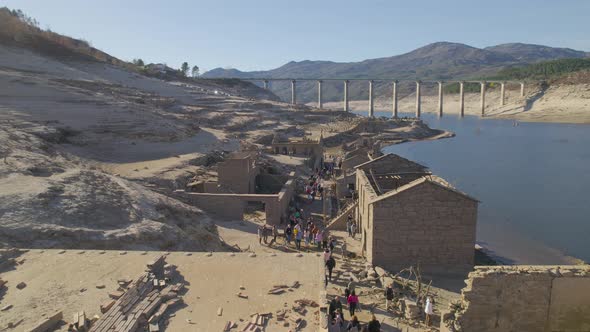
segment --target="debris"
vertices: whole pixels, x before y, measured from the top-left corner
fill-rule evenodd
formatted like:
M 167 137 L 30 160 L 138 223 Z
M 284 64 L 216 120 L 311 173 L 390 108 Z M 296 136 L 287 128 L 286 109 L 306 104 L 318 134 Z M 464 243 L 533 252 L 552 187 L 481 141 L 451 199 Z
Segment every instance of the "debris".
M 299 288 L 300 284 L 299 281 L 295 281 L 291 287 L 292 288 Z
M 27 285 L 25 282 L 20 282 L 20 283 L 16 285 L 16 288 L 20 290 L 24 289 Z
M 30 332 L 43 332 L 51 330 L 63 319 L 63 313 L 60 311 L 46 318 L 39 322 L 36 326 L 29 330 L 27 331 Z
M 106 286 L 103 284 L 97 284 L 96 287 L 98 289 L 104 289 Z
M 248 295 L 243 294 L 243 293 L 240 292 L 236 294 L 237 296 L 244 299 L 248 299 Z
M 12 308 L 13 306 L 14 305 L 11 304 L 7 305 L 1 308 L 0 311 L 6 311 Z
M 212 252 L 210 252 L 205 255 L 205 256 L 209 257 L 213 255 Z
M 81 292 L 81 293 L 86 291 L 88 289 L 84 288 L 82 288 L 78 291 L 80 292 Z
M 230 331 L 233 328 L 237 327 L 237 324 L 235 322 L 229 321 L 228 321 L 225 326 L 223 331 L 226 332 Z
M 114 305 L 115 301 L 116 300 L 109 300 L 111 301 L 104 302 L 104 303 L 100 305 L 100 309 L 101 313 L 105 313 Z
M 245 290 L 245 287 L 244 286 L 240 286 L 239 289 L 241 290 Z
M 57 253 L 59 254 L 63 254 L 67 251 L 64 250 L 62 250 Z
M 124 292 L 122 291 L 116 291 L 108 293 L 109 297 L 114 298 L 112 299 L 117 299 L 121 298 L 124 294 Z
M 274 288 L 270 290 L 269 289 L 268 294 L 277 295 L 281 294 L 285 292 L 285 289 L 283 288 Z
M 255 253 L 251 253 L 249 256 L 249 257 L 253 257 L 251 258 L 256 257 L 256 254 Z
M 217 315 L 220 316 L 222 316 L 223 310 L 222 306 L 221 308 L 220 306 L 217 311 Z

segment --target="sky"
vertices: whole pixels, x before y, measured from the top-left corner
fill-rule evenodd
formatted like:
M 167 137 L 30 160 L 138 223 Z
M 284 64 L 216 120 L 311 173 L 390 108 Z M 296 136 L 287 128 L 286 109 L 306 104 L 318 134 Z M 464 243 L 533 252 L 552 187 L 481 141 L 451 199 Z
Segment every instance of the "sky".
M 402 54 L 433 42 L 442 41 L 458 42 L 477 47 L 483 47 L 512 42 L 531 43 L 590 51 L 590 1 L 586 0 L 456 0 L 385 0 L 167 0 L 99 0 L 0 0 L 0 6 L 21 10 L 39 21 L 41 28 L 49 28 L 53 31 L 89 41 L 93 46 L 121 59 L 129 61 L 139 57 L 146 62 L 165 63 L 177 69 L 184 60 L 200 67 L 202 72 L 218 67 L 239 69 L 245 71 L 273 69 L 290 61 L 321 60 L 348 62 Z

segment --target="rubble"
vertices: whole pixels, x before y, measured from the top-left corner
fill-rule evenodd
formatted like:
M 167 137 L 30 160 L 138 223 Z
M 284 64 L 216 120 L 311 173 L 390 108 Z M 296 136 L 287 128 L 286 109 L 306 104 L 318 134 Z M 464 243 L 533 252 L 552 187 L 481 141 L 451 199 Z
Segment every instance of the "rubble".
M 127 331 L 131 332 L 141 330 L 146 328 L 150 331 L 159 331 L 159 321 L 168 308 L 181 301 L 177 293 L 182 288 L 179 284 L 166 286 L 157 282 L 157 286 L 154 285 L 154 281 L 165 281 L 162 278 L 165 272 L 164 266 L 166 261 L 163 255 L 147 264 L 146 272 L 143 273 L 130 283 L 128 289 L 124 292 L 119 292 L 111 293 L 108 295 L 120 295 L 114 303 L 110 302 L 106 303 L 101 306 L 101 311 L 106 310 L 106 313 L 91 326 L 89 332 L 104 332 L 114 329 L 118 331 Z

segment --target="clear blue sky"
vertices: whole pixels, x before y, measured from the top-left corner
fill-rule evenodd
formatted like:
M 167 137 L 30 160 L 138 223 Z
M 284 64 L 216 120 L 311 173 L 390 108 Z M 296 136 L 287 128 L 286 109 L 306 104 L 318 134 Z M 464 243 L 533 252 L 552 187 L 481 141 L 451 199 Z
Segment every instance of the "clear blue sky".
M 148 62 L 163 62 L 177 68 L 185 60 L 207 70 L 217 67 L 232 67 L 244 70 L 258 70 L 271 69 L 293 60 L 329 60 L 343 62 L 396 55 L 436 41 L 452 41 L 482 47 L 511 42 L 523 42 L 590 51 L 590 0 L 473 0 L 465 1 L 443 0 L 391 0 L 387 1 L 355 0 L 171 0 L 161 1 L 115 0 L 0 0 L 0 5 L 21 10 L 40 21 L 41 27 L 90 41 L 92 45 L 124 60 L 140 57 Z

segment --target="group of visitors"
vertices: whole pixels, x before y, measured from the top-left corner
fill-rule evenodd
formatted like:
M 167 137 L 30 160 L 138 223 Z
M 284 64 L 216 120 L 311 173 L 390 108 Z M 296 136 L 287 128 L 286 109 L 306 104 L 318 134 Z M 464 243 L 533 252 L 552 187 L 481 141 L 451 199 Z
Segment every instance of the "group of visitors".
M 305 219 L 300 217 L 301 213 L 297 212 L 291 216 L 289 222 L 284 230 L 286 244 L 290 244 L 294 239 L 296 248 L 300 251 L 302 242 L 304 242 L 306 247 L 310 248 L 317 245 L 318 250 L 324 249 L 329 247 L 329 234 L 327 230 L 321 228 L 314 222 L 312 217 Z

